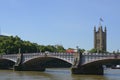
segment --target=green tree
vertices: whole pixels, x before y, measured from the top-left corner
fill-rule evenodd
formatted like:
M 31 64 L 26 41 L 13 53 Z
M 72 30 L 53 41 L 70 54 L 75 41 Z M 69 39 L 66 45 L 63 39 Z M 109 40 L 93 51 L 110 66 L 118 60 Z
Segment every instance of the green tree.
M 85 49 L 80 49 L 81 53 L 84 53 L 85 51 Z
M 57 52 L 65 52 L 65 50 L 63 46 L 61 45 L 55 45 L 56 51 Z
M 92 49 L 88 52 L 93 53 L 97 53 L 97 49 L 93 49 L 95 48 Z
M 48 46 L 40 45 L 36 44 L 38 43 L 33 43 L 29 41 L 26 41 L 22 40 L 17 36 L 13 37 L 15 36 L 0 36 L 0 53 L 3 54 L 1 53 L 12 54 L 17 54 L 19 50 L 20 47 L 21 49 L 21 53 L 30 53 L 43 52 L 47 51 L 52 52 L 65 52 L 65 50 L 63 46 L 59 45 L 46 45 Z

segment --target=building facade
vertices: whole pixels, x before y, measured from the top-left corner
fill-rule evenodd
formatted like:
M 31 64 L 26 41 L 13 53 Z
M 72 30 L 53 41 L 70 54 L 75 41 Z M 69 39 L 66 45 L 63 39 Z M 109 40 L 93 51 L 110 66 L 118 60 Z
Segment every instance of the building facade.
M 98 53 L 99 52 L 104 52 L 102 51 L 106 52 L 107 50 L 107 33 L 106 26 L 103 31 L 102 26 L 101 24 L 96 32 L 96 25 L 94 28 L 94 49 L 96 49 Z

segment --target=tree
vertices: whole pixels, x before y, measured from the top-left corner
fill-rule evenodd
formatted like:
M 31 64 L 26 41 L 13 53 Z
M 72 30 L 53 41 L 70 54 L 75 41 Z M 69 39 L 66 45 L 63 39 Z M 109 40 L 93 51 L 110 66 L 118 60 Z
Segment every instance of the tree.
M 80 52 L 83 53 L 85 52 L 85 49 L 80 49 Z
M 89 51 L 91 53 L 97 53 L 97 49 L 94 48 Z
M 59 52 L 65 52 L 65 50 L 63 46 L 61 45 L 55 45 L 56 51 Z
M 46 45 L 48 46 L 40 45 L 36 44 L 38 43 L 33 43 L 29 41 L 27 41 L 21 40 L 18 36 L 12 37 L 14 36 L 0 36 L 0 53 L 13 54 L 17 54 L 19 50 L 20 47 L 21 49 L 21 53 L 30 53 L 43 52 L 47 51 L 52 52 L 65 52 L 65 50 L 63 46 L 59 45 L 54 45 L 56 46 L 52 45 Z

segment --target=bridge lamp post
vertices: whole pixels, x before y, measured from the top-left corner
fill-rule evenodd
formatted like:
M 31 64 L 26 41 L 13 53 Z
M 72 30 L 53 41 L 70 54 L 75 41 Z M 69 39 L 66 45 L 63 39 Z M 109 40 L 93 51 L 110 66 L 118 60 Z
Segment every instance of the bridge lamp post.
M 44 55 L 46 58 L 49 52 L 47 51 L 45 51 L 45 55 Z
M 80 66 L 82 63 L 82 54 L 79 47 L 77 45 L 76 49 L 77 47 L 77 54 L 75 58 L 76 62 L 79 62 L 79 65 L 76 66 Z
M 21 52 L 21 48 L 19 48 L 19 53 L 18 51 L 19 55 Z
M 76 47 L 77 49 L 78 54 L 80 51 L 79 46 Z
M 41 54 L 41 49 L 39 50 L 40 52 Z
M 78 48 L 78 56 L 79 54 L 78 58 L 79 62 L 78 60 L 79 64 L 78 66 L 81 66 L 82 62 L 82 51 L 81 53 L 80 48 Z
M 81 52 L 79 46 L 75 47 L 77 48 L 77 53 L 80 54 L 81 54 Z

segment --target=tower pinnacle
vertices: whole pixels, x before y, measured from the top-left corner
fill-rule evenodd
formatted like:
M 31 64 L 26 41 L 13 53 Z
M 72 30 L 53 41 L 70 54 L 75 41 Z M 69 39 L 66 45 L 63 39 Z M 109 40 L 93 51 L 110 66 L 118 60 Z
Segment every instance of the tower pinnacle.
M 96 26 L 94 26 L 94 31 L 96 31 Z

